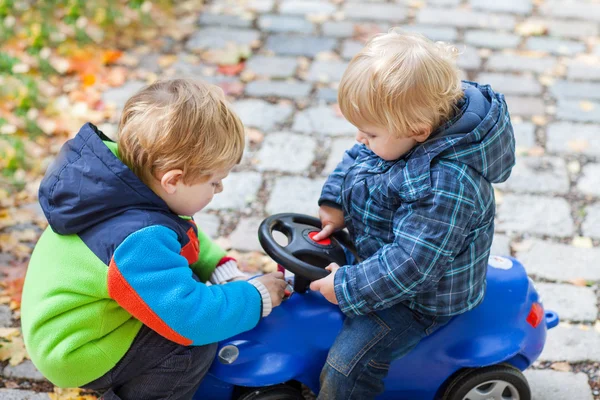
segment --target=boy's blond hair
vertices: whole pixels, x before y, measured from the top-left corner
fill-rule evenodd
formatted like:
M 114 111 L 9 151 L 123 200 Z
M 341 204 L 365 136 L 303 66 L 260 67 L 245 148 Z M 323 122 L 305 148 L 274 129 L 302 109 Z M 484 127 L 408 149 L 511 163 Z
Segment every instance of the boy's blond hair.
M 352 59 L 340 82 L 338 97 L 339 106 L 344 116 L 353 124 L 358 127 L 369 125 L 386 128 L 390 132 L 399 137 L 408 137 L 422 133 L 424 126 L 434 130 L 446 119 L 451 117 L 456 103 L 463 95 L 459 73 L 454 61 L 458 51 L 453 47 L 440 42 L 434 43 L 420 34 L 399 31 L 393 28 L 389 33 L 377 35 Z
M 118 138 L 119 154 L 123 162 L 143 181 L 148 184 L 158 173 L 180 168 L 183 172 L 182 181 L 188 185 L 205 181 L 217 170 L 232 167 L 240 162 L 244 148 L 244 127 L 240 120 L 228 105 L 221 89 L 201 81 L 189 79 L 175 79 L 155 82 L 134 95 L 126 103 L 120 120 Z

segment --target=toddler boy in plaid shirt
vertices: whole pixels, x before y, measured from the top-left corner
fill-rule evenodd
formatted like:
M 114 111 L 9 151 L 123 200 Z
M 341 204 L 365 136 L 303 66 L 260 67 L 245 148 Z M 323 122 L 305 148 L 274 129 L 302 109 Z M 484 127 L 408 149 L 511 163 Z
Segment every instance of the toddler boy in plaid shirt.
M 515 162 L 514 135 L 504 97 L 487 86 L 460 80 L 454 61 L 456 48 L 440 43 L 433 43 L 421 35 L 393 31 L 375 37 L 351 61 L 340 83 L 338 100 L 343 115 L 358 128 L 357 144 L 345 153 L 343 159 L 325 183 L 319 202 L 323 230 L 313 239 L 319 240 L 344 227 L 348 228 L 361 261 L 353 265 L 329 265 L 330 275 L 311 284 L 311 290 L 318 290 L 347 316 L 342 329 L 330 351 L 321 375 L 320 399 L 370 399 L 385 391 L 383 382 L 392 361 L 405 355 L 425 337 L 449 322 L 452 317 L 472 309 L 481 303 L 485 295 L 487 265 L 494 229 L 495 202 L 492 184 L 506 181 Z

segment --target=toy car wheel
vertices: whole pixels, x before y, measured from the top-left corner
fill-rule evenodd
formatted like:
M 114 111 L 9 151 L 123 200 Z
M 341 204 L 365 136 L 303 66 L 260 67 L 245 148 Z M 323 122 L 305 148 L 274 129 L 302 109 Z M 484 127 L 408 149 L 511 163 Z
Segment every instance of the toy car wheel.
M 261 388 L 257 388 L 240 396 L 237 400 L 304 400 L 302 393 L 297 389 L 291 386 L 284 384 Z
M 505 365 L 498 365 L 484 368 L 469 370 L 457 376 L 448 386 L 443 398 L 447 400 L 531 400 L 531 392 L 527 381 L 523 374 L 517 369 L 511 366 Z

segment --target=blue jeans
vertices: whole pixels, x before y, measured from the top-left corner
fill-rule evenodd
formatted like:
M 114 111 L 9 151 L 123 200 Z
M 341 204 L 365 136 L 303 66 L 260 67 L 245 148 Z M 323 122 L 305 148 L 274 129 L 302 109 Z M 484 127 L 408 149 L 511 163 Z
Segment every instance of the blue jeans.
M 449 322 L 452 317 L 435 316 L 422 314 L 400 303 L 389 308 L 366 315 L 345 319 L 342 329 L 330 350 L 320 377 L 321 388 L 317 400 L 363 400 L 372 399 L 385 391 L 383 381 L 388 373 L 391 362 L 408 354 L 421 340 Z M 347 257 L 350 265 L 353 258 L 347 252 Z

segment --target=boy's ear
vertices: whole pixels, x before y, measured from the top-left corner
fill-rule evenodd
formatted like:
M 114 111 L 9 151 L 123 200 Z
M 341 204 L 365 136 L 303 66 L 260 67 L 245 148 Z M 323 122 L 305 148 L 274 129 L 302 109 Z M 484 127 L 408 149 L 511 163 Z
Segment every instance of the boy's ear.
M 421 143 L 425 141 L 430 135 L 432 132 L 431 126 L 427 125 L 422 125 L 424 126 L 420 126 L 414 134 L 413 137 L 417 142 Z
M 161 186 L 166 193 L 171 194 L 175 194 L 176 190 L 177 183 L 182 179 L 183 171 L 179 169 L 170 170 L 163 174 L 160 180 Z

